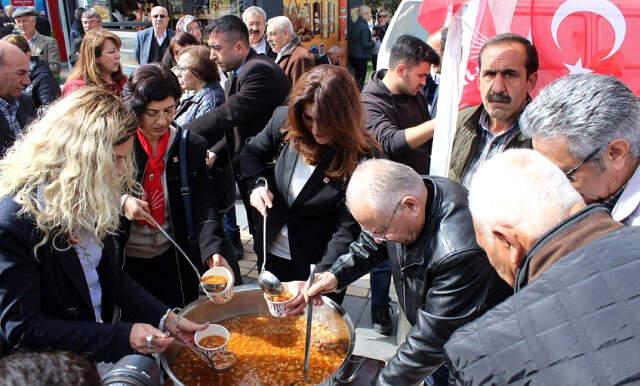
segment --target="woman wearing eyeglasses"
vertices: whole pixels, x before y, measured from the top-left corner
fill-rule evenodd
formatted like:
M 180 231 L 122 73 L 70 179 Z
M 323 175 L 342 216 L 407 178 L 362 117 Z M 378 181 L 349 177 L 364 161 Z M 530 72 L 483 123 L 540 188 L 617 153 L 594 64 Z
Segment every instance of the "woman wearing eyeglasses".
M 350 243 L 361 230 L 345 206 L 345 190 L 350 177 L 360 161 L 379 154 L 378 144 L 365 129 L 365 115 L 357 85 L 349 72 L 340 66 L 322 65 L 312 69 L 301 76 L 289 96 L 288 106 L 278 108 L 265 128 L 245 146 L 240 159 L 243 175 L 254 188 L 251 194 L 251 203 L 260 216 L 267 214 L 266 241 L 262 239 L 262 221 L 256 221 L 260 228 L 256 235 L 255 246 L 261 262 L 262 258 L 262 243 L 266 242 L 267 260 L 265 268 L 284 281 L 305 280 L 309 274 L 309 264 L 318 264 L 318 271 L 327 270 L 336 258 L 346 252 Z M 267 189 L 258 177 L 267 177 L 270 181 Z M 276 158 L 272 176 L 268 166 Z
M 193 120 L 214 109 L 225 101 L 224 91 L 220 85 L 220 79 L 217 65 L 214 61 L 210 59 L 210 49 L 203 46 L 196 46 L 194 47 L 187 47 L 182 53 L 178 61 L 177 72 L 180 85 L 183 91 L 189 92 L 189 96 L 182 100 L 176 114 L 175 119 L 181 126 Z
M 122 71 L 120 50 L 121 46 L 121 41 L 119 37 L 110 31 L 103 29 L 88 31 L 83 40 L 80 49 L 77 62 L 72 72 L 65 83 L 61 94 L 65 96 L 80 88 L 90 85 L 95 86 L 100 86 L 112 92 L 117 95 L 121 94 L 126 78 Z
M 208 177 L 205 161 L 207 142 L 194 132 L 184 138 L 185 131 L 172 123 L 181 93 L 177 79 L 171 70 L 160 64 L 149 64 L 138 67 L 130 77 L 124 89 L 124 102 L 138 117 L 139 125 L 134 138 L 134 153 L 137 169 L 135 180 L 142 185 L 143 191 L 142 197 L 127 197 L 124 201 L 124 212 L 137 220 L 123 223 L 120 242 L 124 251 L 126 271 L 148 290 L 170 307 L 182 307 L 196 299 L 199 291 L 199 278 L 185 259 L 158 228 L 171 235 L 189 256 L 191 261 L 199 270 L 216 265 L 227 266 L 226 262 L 222 256 L 223 244 L 213 183 Z M 181 193 L 183 187 L 188 187 L 190 195 L 186 202 Z M 182 167 L 186 167 L 186 182 L 181 176 Z M 185 153 L 180 153 L 180 146 L 184 142 L 186 146 Z
M 374 22 L 372 37 L 374 41 L 375 45 L 372 51 L 372 63 L 374 73 L 377 69 L 377 61 L 378 53 L 387 30 L 388 26 L 388 12 L 384 8 L 380 8 L 377 12 Z
M 123 191 L 135 192 L 134 169 L 131 152 L 136 128 L 136 117 L 124 107 L 121 99 L 101 88 L 86 87 L 50 105 L 46 113 L 31 125 L 0 162 L 0 342 L 5 352 L 18 349 L 71 351 L 98 361 L 114 362 L 133 351 L 145 354 L 163 351 L 177 339 L 186 344 L 193 344 L 193 332 L 207 327 L 179 317 L 145 290 L 122 270 L 115 237 L 119 223 L 119 198 Z M 128 317 L 127 322 L 114 318 L 117 305 Z

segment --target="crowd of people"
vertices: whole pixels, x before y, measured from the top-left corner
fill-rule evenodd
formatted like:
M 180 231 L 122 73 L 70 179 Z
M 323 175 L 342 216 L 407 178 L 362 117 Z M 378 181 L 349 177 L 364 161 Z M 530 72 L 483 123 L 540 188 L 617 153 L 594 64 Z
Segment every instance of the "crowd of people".
M 429 176 L 442 55 L 446 41 L 446 27 L 426 41 L 405 34 L 392 45 L 388 69 L 376 70 L 365 84 L 366 61 L 386 31 L 384 20 L 375 26 L 374 40 L 367 24 L 372 10 L 362 5 L 349 37 L 351 72 L 335 63 L 317 64 L 295 33 L 290 20 L 280 15 L 270 19 L 261 7 L 248 7 L 241 17 L 226 15 L 203 28 L 195 17 L 185 14 L 171 30 L 167 8 L 156 6 L 147 12 L 152 26 L 137 33 L 135 56 L 139 65 L 128 78 L 122 71 L 119 37 L 101 27 L 100 16 L 90 9 L 79 14 L 85 31 L 77 39 L 76 63 L 60 94 L 54 79 L 60 63 L 40 46 L 31 10 L 14 12 L 21 33 L 0 40 L 0 336 L 3 355 L 19 350 L 63 350 L 97 361 L 114 361 L 131 352 L 160 353 L 177 340 L 192 345 L 194 333 L 207 327 L 180 317 L 179 310 L 199 297 L 199 280 L 190 265 L 202 272 L 214 266 L 227 267 L 241 283 L 238 260 L 243 257 L 234 206 L 236 185 L 244 204 L 259 264 L 300 290 L 287 312 L 299 314 L 308 302 L 320 302 L 323 293 L 341 303 L 347 286 L 370 271 L 372 284 L 372 319 L 377 332 L 391 334 L 389 287 L 392 276 L 400 306 L 410 326 L 404 342 L 377 377 L 376 385 L 545 383 L 552 384 L 626 384 L 639 379 L 635 354 L 640 346 L 638 300 L 640 197 L 640 100 L 617 78 L 598 74 L 569 75 L 552 82 L 532 98 L 540 63 L 535 45 L 522 36 L 505 32 L 487 40 L 479 51 L 479 88 L 483 103 L 459 111 L 448 177 Z M 187 263 L 164 234 L 171 234 L 190 259 Z M 310 264 L 317 264 L 315 280 L 306 285 Z M 71 355 L 58 360 L 83 361 Z

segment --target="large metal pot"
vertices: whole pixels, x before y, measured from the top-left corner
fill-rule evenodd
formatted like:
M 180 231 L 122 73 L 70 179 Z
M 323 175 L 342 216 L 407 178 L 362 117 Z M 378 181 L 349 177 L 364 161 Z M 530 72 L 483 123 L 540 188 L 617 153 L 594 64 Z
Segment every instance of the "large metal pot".
M 214 304 L 204 296 L 185 307 L 179 314 L 198 323 L 208 322 L 216 322 L 240 315 L 269 312 L 262 291 L 256 284 L 235 287 L 235 294 L 232 300 L 225 304 Z M 319 320 L 330 326 L 334 326 L 339 330 L 347 331 L 349 339 L 349 345 L 345 359 L 340 366 L 323 385 L 330 385 L 336 374 L 341 374 L 347 366 L 355 345 L 355 330 L 352 322 L 342 307 L 330 299 L 323 297 L 325 304 L 321 307 L 314 307 L 314 321 Z M 183 386 L 180 380 L 176 378 L 171 369 L 171 365 L 177 356 L 182 345 L 175 343 L 159 356 L 162 366 L 175 385 Z

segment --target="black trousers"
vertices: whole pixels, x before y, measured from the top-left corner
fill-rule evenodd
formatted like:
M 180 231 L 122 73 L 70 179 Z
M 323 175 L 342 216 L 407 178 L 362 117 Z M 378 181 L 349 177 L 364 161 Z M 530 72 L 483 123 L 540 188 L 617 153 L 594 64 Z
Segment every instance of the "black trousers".
M 354 76 L 357 84 L 359 85 L 360 89 L 362 89 L 364 85 L 367 70 L 368 58 L 356 58 L 349 55 L 349 62 L 354 71 Z
M 295 260 L 287 260 L 268 253 L 267 255 L 266 270 L 272 273 L 282 281 L 284 282 L 293 281 L 306 281 L 310 275 L 309 266 L 303 266 L 300 264 L 296 264 Z M 346 291 L 342 291 L 344 292 L 327 294 L 326 296 L 330 298 L 340 305 L 344 298 Z
M 128 256 L 126 257 L 125 270 L 131 276 L 141 285 L 162 302 L 169 307 L 183 307 L 197 299 L 199 292 L 199 278 L 181 254 L 172 246 L 168 250 L 161 254 L 152 258 L 139 258 Z

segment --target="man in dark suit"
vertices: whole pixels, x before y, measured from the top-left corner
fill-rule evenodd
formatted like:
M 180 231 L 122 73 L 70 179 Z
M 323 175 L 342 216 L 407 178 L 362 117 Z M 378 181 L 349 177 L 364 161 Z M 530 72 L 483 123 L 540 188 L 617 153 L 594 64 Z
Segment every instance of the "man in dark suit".
M 205 137 L 211 147 L 208 153 L 208 165 L 223 166 L 230 161 L 247 213 L 250 213 L 249 197 L 246 186 L 240 179 L 239 161 L 237 155 L 245 144 L 246 140 L 263 129 L 271 117 L 275 108 L 284 103 L 290 89 L 289 80 L 279 66 L 264 55 L 259 55 L 250 47 L 247 28 L 239 17 L 231 15 L 220 17 L 208 30 L 208 43 L 211 49 L 211 57 L 222 70 L 230 73 L 226 86 L 226 101 L 216 109 L 189 123 L 185 127 Z
M 143 30 L 138 32 L 136 38 L 136 45 L 134 49 L 134 55 L 138 64 L 142 65 L 147 63 L 160 62 L 169 46 L 170 39 L 175 35 L 175 31 L 168 29 L 169 20 L 167 8 L 158 6 L 153 8 L 150 13 L 150 17 L 152 22 L 152 27 Z
M 0 157 L 2 157 L 7 149 L 12 145 L 16 137 L 33 117 L 35 114 L 33 103 L 30 96 L 22 92 L 30 84 L 29 73 L 29 58 L 23 52 L 13 45 L 6 42 L 0 42 L 0 113 Z
M 251 6 L 244 11 L 242 15 L 243 21 L 247 27 L 249 32 L 249 42 L 251 46 L 257 53 L 266 55 L 275 60 L 277 55 L 272 49 L 270 45 L 267 41 L 265 32 L 266 30 L 267 14 L 262 8 L 255 6 Z

